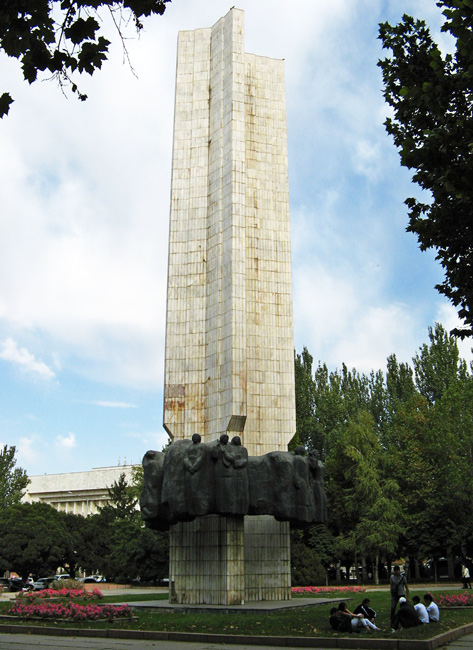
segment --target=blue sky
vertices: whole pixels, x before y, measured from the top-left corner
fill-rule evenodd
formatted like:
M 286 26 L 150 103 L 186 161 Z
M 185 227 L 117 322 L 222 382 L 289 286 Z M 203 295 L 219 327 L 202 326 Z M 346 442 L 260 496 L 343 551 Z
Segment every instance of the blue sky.
M 40 81 L 30 86 L 22 80 L 19 63 L 0 54 L 1 86 L 16 98 L 9 115 L 0 125 L 0 443 L 17 446 L 19 463 L 30 475 L 85 470 L 96 467 L 139 462 L 147 449 L 161 449 L 167 438 L 162 426 L 162 399 L 167 249 L 176 40 L 178 30 L 210 26 L 231 8 L 220 0 L 174 0 L 163 16 L 146 21 L 141 38 L 127 41 L 135 76 L 123 59 L 122 49 L 106 17 L 104 23 L 113 45 L 109 62 L 95 76 L 80 79 L 80 90 L 90 97 L 84 104 L 62 94 L 52 81 Z M 437 34 L 441 18 L 433 0 L 334 0 L 319 3 L 312 0 L 243 0 L 236 6 L 245 10 L 246 51 L 285 59 L 291 203 L 295 346 L 298 352 L 306 345 L 314 358 L 334 369 L 344 363 L 363 372 L 385 368 L 386 357 L 394 352 L 400 361 L 410 361 L 436 320 L 451 328 L 457 323 L 454 310 L 433 288 L 443 275 L 432 253 L 420 253 L 414 236 L 405 232 L 407 220 L 404 198 L 416 193 L 382 124 L 389 111 L 382 98 L 381 74 L 376 64 L 382 54 L 377 35 L 379 21 L 398 21 L 404 12 L 426 18 Z M 461 347 L 464 357 L 471 359 L 469 342 Z

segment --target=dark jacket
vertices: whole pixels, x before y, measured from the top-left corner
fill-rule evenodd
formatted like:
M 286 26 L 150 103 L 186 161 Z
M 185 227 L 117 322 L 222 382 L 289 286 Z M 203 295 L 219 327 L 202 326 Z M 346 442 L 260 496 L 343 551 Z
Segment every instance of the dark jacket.
M 403 628 L 415 627 L 421 624 L 419 618 L 415 609 L 413 605 L 409 603 L 401 603 L 398 612 L 394 618 L 393 625 L 394 629 L 396 629 L 400 626 Z
M 364 617 L 370 620 L 375 618 L 376 616 L 376 612 L 371 607 L 361 604 L 359 605 L 358 605 L 354 611 L 354 614 L 363 614 Z

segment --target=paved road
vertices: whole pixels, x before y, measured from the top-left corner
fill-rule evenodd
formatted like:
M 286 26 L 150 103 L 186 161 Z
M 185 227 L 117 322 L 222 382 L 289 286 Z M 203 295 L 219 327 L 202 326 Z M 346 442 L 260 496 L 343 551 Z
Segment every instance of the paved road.
M 222 650 L 274 650 L 274 646 L 259 646 L 224 644 L 201 643 L 195 642 L 189 643 L 173 641 L 167 641 L 107 639 L 99 639 L 72 637 L 53 637 L 38 635 L 34 636 L 19 634 L 0 634 L 0 650 L 7 650 L 115 650 Z M 297 650 L 289 648 L 285 645 L 285 650 Z
M 447 646 L 448 650 L 473 650 L 473 634 L 471 635 L 467 635 L 450 644 Z
M 223 650 L 274 650 L 274 646 L 260 646 L 204 643 L 191 643 L 168 641 L 105 639 L 70 637 L 61 637 L 37 635 L 36 636 L 21 634 L 0 634 L 0 650 L 124 650 Z M 468 635 L 454 642 L 448 646 L 448 650 L 473 650 L 473 635 Z M 289 646 L 285 646 L 285 650 L 301 650 Z M 314 650 L 325 650 L 323 649 L 311 648 Z

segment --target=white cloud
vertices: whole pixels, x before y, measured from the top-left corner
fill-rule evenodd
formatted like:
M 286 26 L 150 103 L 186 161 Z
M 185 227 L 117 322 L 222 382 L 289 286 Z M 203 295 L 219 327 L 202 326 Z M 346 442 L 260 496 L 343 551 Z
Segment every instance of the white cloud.
M 124 434 L 127 438 L 131 438 L 135 440 L 139 441 L 139 449 L 152 449 L 160 451 L 169 443 L 170 438 L 166 431 L 153 431 L 137 433 L 138 432 L 131 432 Z
M 458 316 L 458 315 L 454 307 L 449 303 L 440 305 L 435 320 L 443 325 L 447 332 L 449 332 L 455 328 L 461 328 L 465 326 Z M 473 349 L 472 351 L 473 341 L 470 337 L 463 340 L 457 339 L 457 345 L 459 350 L 460 356 L 468 362 L 473 361 Z
M 21 437 L 19 443 L 16 445 L 17 451 L 18 466 L 23 467 L 31 466 L 36 464 L 41 455 L 39 448 L 41 446 L 41 442 L 37 436 L 34 435 L 29 437 Z
M 92 402 L 92 403 L 98 406 L 109 408 L 137 408 L 136 405 L 128 403 L 122 402 L 97 401 Z
M 76 447 L 76 437 L 74 433 L 70 432 L 67 436 L 63 436 L 59 435 L 56 438 L 56 443 L 58 447 L 69 450 Z
M 10 338 L 7 338 L 1 342 L 0 355 L 0 359 L 4 360 L 19 366 L 24 371 L 35 375 L 47 380 L 53 379 L 55 374 L 44 362 L 36 360 L 35 356 L 29 352 L 26 348 L 19 348 L 17 342 Z
M 2 85 L 16 100 L 0 132 L 0 204 L 2 208 L 0 247 L 0 339 L 12 342 L 0 349 L 8 361 L 45 379 L 61 371 L 61 385 L 81 404 L 89 403 L 91 395 L 121 395 L 132 402 L 136 395 L 97 390 L 98 382 L 162 391 L 168 228 L 176 42 L 178 30 L 212 26 L 228 9 L 218 0 L 178 0 L 169 4 L 164 16 L 146 20 L 141 39 L 126 42 L 138 80 L 122 62 L 121 46 L 111 29 L 107 35 L 113 42 L 110 58 L 95 76 L 80 78 L 81 91 L 90 97 L 84 104 L 71 97 L 67 101 L 52 83 L 25 84 L 18 61 L 2 57 Z M 384 366 L 388 353 L 408 362 L 427 336 L 426 324 L 433 324 L 428 310 L 417 305 L 413 290 L 419 277 L 413 274 L 399 283 L 393 261 L 405 252 L 398 249 L 406 223 L 398 155 L 382 124 L 389 110 L 382 100 L 380 72 L 375 63 L 381 54 L 376 25 L 381 20 L 399 21 L 404 12 L 426 17 L 437 29 L 439 12 L 432 0 L 334 0 L 324 3 L 311 0 L 269 1 L 242 0 L 238 6 L 245 10 L 246 51 L 285 59 L 293 240 L 295 336 L 298 352 L 305 344 L 313 356 L 337 368 L 344 362 L 365 371 Z M 54 430 L 55 422 L 45 410 L 52 402 L 43 401 L 27 409 L 40 415 L 42 439 L 23 438 L 23 459 L 35 456 L 38 472 L 46 461 L 61 471 L 81 459 L 74 434 L 60 435 L 65 430 L 81 431 L 81 448 L 87 427 L 75 421 Z M 159 449 L 168 441 L 165 432 L 155 433 L 153 424 L 137 422 L 146 410 L 139 401 L 134 428 L 150 432 L 137 435 L 144 447 Z M 114 415 L 113 409 L 135 407 L 127 402 L 99 401 L 104 427 Z M 424 299 L 434 312 L 440 302 L 434 290 Z M 88 379 L 95 385 L 82 393 Z M 409 174 L 403 171 L 404 188 Z M 156 399 L 158 411 L 163 399 Z

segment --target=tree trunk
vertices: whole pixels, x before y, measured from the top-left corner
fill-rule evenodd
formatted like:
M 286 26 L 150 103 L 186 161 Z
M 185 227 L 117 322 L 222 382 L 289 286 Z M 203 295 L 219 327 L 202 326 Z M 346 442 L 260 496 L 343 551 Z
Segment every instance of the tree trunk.
M 342 563 L 338 562 L 336 564 L 336 582 L 337 584 L 341 583 L 342 579 L 341 578 L 341 564 Z
M 437 557 L 434 557 L 433 561 L 434 575 L 434 582 L 437 583 L 438 581 L 438 566 Z
M 366 584 L 368 581 L 367 568 L 366 563 L 366 559 L 363 555 L 362 562 L 362 580 L 363 584 Z
M 420 579 L 420 570 L 419 561 L 417 557 L 414 558 L 414 564 L 415 578 L 418 582 Z
M 376 585 L 379 585 L 379 554 L 376 554 L 373 568 L 374 572 L 374 581 Z
M 345 580 L 348 584 L 350 580 L 350 573 L 351 565 L 348 561 L 345 566 L 346 573 L 345 578 Z
M 454 575 L 454 565 L 453 558 L 450 548 L 447 553 L 448 573 L 448 578 L 453 581 L 455 576 Z

